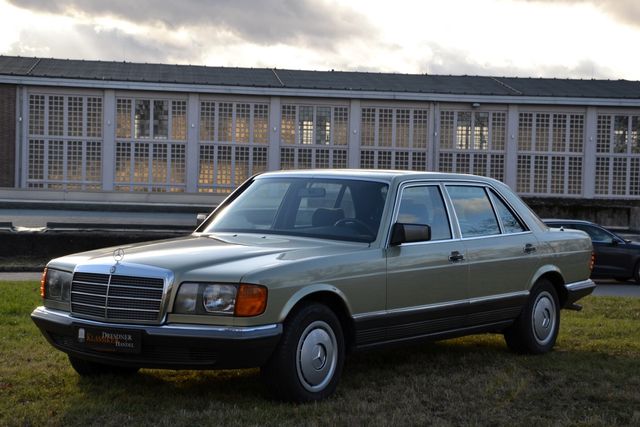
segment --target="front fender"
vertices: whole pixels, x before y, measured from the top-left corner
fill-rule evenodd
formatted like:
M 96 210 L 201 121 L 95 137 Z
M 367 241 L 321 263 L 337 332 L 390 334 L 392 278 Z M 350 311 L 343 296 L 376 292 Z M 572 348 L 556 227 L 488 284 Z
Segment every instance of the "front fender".
M 352 309 L 346 297 L 342 291 L 333 285 L 325 284 L 313 284 L 315 285 L 306 286 L 300 289 L 293 294 L 284 305 L 278 316 L 278 322 L 283 322 L 294 307 L 303 299 L 313 294 L 322 293 L 329 293 L 338 297 L 344 305 L 350 317 L 353 310 Z

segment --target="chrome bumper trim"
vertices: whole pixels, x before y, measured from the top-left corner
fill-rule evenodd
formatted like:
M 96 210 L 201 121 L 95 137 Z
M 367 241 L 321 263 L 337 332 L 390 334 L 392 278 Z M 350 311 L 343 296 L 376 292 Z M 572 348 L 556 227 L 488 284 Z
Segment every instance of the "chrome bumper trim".
M 31 314 L 31 318 L 65 326 L 84 326 L 105 328 L 138 330 L 143 331 L 150 335 L 157 336 L 189 338 L 187 337 L 217 339 L 236 339 L 240 340 L 252 338 L 260 338 L 276 336 L 282 334 L 282 324 L 272 324 L 249 327 L 227 326 L 214 326 L 187 324 L 178 324 L 156 326 L 133 324 L 111 323 L 71 317 L 69 313 L 39 306 Z
M 590 279 L 588 279 L 583 281 L 570 283 L 564 285 L 567 290 L 570 291 L 577 291 L 585 289 L 594 288 L 596 287 L 596 284 Z

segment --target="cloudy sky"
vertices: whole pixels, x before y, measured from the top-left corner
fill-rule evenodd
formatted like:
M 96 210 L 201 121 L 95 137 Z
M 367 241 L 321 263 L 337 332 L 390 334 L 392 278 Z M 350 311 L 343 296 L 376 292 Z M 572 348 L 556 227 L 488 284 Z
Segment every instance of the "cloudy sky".
M 637 53 L 640 40 L 640 0 L 267 0 L 0 0 L 0 54 L 11 55 L 225 66 L 283 68 L 322 70 L 350 70 L 437 74 L 621 79 L 640 80 L 640 57 Z

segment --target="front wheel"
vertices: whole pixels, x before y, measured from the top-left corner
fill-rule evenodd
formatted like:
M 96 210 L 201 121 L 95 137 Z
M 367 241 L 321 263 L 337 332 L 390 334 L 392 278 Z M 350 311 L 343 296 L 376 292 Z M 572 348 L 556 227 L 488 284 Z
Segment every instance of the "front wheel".
M 112 374 L 113 375 L 121 375 L 123 376 L 132 375 L 138 372 L 139 368 L 131 367 L 123 367 L 103 364 L 82 359 L 69 355 L 68 358 L 74 370 L 81 376 L 96 376 Z
M 506 329 L 504 334 L 507 345 L 512 350 L 520 353 L 539 354 L 548 352 L 553 348 L 558 334 L 560 321 L 560 312 L 559 301 L 556 290 L 548 280 L 542 279 L 536 283 L 531 291 L 529 299 L 525 307 L 513 325 Z
M 262 375 L 267 385 L 276 397 L 285 401 L 306 402 L 321 400 L 331 395 L 336 389 L 344 362 L 344 339 L 341 325 L 334 312 L 324 305 L 313 303 L 303 306 L 288 317 L 285 322 L 283 334 L 276 350 L 262 370 Z

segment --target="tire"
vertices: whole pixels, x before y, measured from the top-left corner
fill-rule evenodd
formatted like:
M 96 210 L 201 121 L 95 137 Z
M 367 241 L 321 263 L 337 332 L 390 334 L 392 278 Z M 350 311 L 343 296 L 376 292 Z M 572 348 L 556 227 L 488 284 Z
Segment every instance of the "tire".
M 266 365 L 261 368 L 261 374 L 267 386 L 275 398 L 286 401 L 302 403 L 321 400 L 333 394 L 338 384 L 344 363 L 345 349 L 342 327 L 335 313 L 326 306 L 318 303 L 305 304 L 290 315 L 284 323 L 283 334 L 276 349 Z
M 548 280 L 542 278 L 533 287 L 526 305 L 513 325 L 504 331 L 504 336 L 508 347 L 517 353 L 536 354 L 546 353 L 552 349 L 556 341 L 560 323 L 560 310 L 559 301 L 556 290 Z
M 71 365 L 76 372 L 81 376 L 88 377 L 106 375 L 119 375 L 124 376 L 133 375 L 138 372 L 139 368 L 133 367 L 123 367 L 92 362 L 69 355 L 68 357 Z
M 640 285 L 640 261 L 638 261 L 635 266 L 633 272 L 633 278 L 636 283 Z

